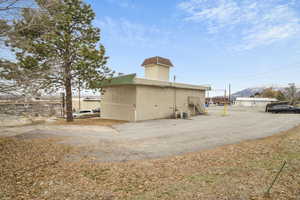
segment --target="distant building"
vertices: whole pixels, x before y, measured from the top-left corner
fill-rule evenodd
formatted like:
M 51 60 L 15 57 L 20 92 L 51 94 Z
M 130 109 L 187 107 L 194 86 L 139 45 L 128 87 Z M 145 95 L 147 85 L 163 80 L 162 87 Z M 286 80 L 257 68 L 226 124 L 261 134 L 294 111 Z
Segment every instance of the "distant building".
M 120 120 L 133 121 L 167 118 L 171 117 L 176 112 L 185 112 L 191 115 L 195 115 L 204 112 L 205 96 L 205 91 L 211 89 L 207 86 L 194 85 L 171 82 L 169 80 L 169 74 L 170 68 L 174 66 L 169 59 L 158 57 L 153 57 L 145 60 L 142 65 L 145 71 L 145 78 L 137 78 L 135 74 L 120 76 L 103 82 L 98 86 L 104 89 L 104 93 L 101 102 L 101 117 L 103 118 Z
M 82 97 L 81 96 L 80 101 L 78 97 L 73 97 L 72 100 L 72 105 L 74 110 L 76 111 L 90 109 L 99 109 L 100 107 L 100 102 L 101 102 L 100 98 L 96 97 Z
M 206 98 L 206 104 L 212 104 L 219 105 L 230 104 L 230 102 L 229 97 L 219 96 L 215 97 Z
M 277 102 L 278 100 L 274 98 L 265 98 L 249 97 L 237 97 L 235 101 L 235 105 L 242 106 L 252 107 L 253 106 L 266 106 L 268 103 Z

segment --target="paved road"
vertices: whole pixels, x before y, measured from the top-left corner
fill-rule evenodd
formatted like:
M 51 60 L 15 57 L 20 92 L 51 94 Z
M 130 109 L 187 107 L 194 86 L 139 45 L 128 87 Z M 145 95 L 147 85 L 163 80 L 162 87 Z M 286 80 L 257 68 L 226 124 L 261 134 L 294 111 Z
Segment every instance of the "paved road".
M 87 154 L 94 157 L 99 161 L 120 161 L 160 157 L 207 149 L 226 144 L 236 143 L 244 140 L 262 138 L 291 128 L 300 124 L 300 114 L 271 114 L 255 110 L 236 108 L 231 108 L 228 116 L 222 116 L 222 111 L 218 108 L 210 108 L 208 116 L 199 116 L 195 117 L 191 120 L 157 120 L 117 125 L 112 127 L 88 126 L 64 126 L 42 125 L 8 128 L 1 129 L 0 136 L 15 136 L 19 138 L 58 137 L 63 138 L 62 143 L 84 147 L 86 150 L 81 155 Z

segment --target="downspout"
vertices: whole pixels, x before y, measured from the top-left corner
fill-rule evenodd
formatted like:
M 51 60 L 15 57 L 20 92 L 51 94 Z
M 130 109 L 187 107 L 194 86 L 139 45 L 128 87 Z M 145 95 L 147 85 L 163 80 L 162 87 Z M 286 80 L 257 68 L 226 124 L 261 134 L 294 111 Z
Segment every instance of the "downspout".
M 174 95 L 174 112 L 175 120 L 177 118 L 176 113 L 177 109 L 176 94 L 176 86 L 175 85 L 176 77 L 174 74 L 173 81 Z

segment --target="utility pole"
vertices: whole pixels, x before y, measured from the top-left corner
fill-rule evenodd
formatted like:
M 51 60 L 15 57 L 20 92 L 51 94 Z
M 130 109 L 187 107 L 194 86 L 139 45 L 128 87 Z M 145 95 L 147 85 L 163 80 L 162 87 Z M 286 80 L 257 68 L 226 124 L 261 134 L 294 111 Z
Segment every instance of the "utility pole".
M 78 92 L 79 100 L 78 105 L 79 103 L 79 108 L 78 113 L 81 109 L 81 95 L 80 84 L 79 82 Z M 79 79 L 79 81 L 80 81 L 80 80 Z
M 229 103 L 231 106 L 231 84 L 229 84 Z
M 225 84 L 224 98 L 224 103 L 223 101 L 224 105 L 224 111 L 223 116 L 227 116 L 227 105 L 228 107 L 227 102 L 228 104 L 227 99 L 227 89 Z
M 207 94 L 208 104 L 210 103 L 211 99 L 209 94 L 209 90 L 207 90 Z

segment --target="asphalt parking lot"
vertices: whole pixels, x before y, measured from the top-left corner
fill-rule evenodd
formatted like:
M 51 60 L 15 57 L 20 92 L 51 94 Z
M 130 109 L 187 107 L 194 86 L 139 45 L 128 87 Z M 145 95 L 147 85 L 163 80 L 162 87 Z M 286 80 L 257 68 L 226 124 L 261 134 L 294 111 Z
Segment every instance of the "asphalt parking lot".
M 214 107 L 208 109 L 208 115 L 194 116 L 191 120 L 171 119 L 156 120 L 134 123 L 128 123 L 116 125 L 111 127 L 99 126 L 87 126 L 65 125 L 54 126 L 45 124 L 32 126 L 2 128 L 0 132 L 0 136 L 13 136 L 26 139 L 45 137 L 56 138 L 60 138 L 62 143 L 86 149 L 82 152 L 83 156 L 87 155 L 92 156 L 98 161 L 121 161 L 152 158 L 168 156 L 208 149 L 223 145 L 235 143 L 245 140 L 261 138 L 269 136 L 291 128 L 300 124 L 300 114 L 278 114 L 264 113 L 262 110 L 236 107 L 229 108 L 228 115 L 223 117 L 223 107 Z

